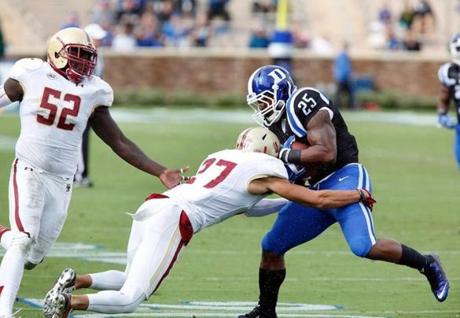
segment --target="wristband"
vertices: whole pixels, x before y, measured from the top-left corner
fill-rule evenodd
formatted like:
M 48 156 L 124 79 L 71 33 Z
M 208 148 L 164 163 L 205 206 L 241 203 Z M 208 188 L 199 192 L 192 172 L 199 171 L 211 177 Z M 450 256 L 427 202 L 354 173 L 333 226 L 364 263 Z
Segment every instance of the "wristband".
M 279 157 L 283 162 L 288 163 L 300 164 L 301 162 L 301 150 L 297 149 L 284 148 L 280 150 Z

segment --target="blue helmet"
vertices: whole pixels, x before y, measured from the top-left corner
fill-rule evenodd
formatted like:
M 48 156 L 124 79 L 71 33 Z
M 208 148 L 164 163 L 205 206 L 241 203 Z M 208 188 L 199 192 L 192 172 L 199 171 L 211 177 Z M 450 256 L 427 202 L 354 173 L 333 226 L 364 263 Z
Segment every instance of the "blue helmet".
M 267 127 L 278 121 L 283 113 L 288 99 L 293 93 L 297 89 L 291 76 L 287 70 L 279 66 L 273 65 L 267 65 L 257 69 L 250 77 L 248 81 L 248 87 L 247 104 L 253 109 L 255 113 L 253 116 L 258 123 Z
M 460 33 L 458 33 L 452 37 L 449 42 L 449 49 L 452 59 L 453 62 L 459 65 L 460 65 Z

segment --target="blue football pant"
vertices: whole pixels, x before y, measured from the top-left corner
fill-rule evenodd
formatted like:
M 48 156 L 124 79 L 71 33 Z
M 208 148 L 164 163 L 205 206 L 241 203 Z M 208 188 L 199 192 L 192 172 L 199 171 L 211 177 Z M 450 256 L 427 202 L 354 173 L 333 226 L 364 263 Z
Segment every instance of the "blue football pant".
M 366 257 L 376 241 L 373 219 L 370 210 L 360 202 L 348 205 L 342 208 L 322 210 L 290 202 L 280 212 L 272 228 L 265 236 L 262 241 L 262 248 L 266 251 L 272 252 L 278 255 L 282 255 L 292 248 L 309 241 L 318 236 L 330 226 L 338 221 L 344 236 L 352 252 L 356 255 L 362 257 Z M 371 185 L 366 169 L 360 164 L 350 164 L 337 171 L 326 179 L 319 182 L 316 187 L 318 190 L 325 189 L 332 189 L 341 190 L 363 188 L 371 191 Z

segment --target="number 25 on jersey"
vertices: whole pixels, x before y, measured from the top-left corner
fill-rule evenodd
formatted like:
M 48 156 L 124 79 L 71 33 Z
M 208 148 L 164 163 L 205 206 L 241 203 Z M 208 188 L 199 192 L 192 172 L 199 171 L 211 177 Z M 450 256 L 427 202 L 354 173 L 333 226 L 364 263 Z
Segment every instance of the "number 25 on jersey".
M 45 86 L 40 106 L 40 108 L 48 109 L 49 111 L 48 115 L 46 116 L 37 113 L 37 121 L 42 124 L 50 126 L 54 124 L 57 116 L 59 118 L 57 122 L 56 127 L 64 130 L 73 130 L 75 124 L 66 122 L 67 117 L 70 116 L 77 117 L 80 109 L 81 100 L 80 97 L 72 94 L 66 94 L 61 97 L 62 93 L 59 91 Z M 71 108 L 63 108 L 60 110 L 60 114 L 58 114 L 59 110 L 57 105 L 50 101 L 51 97 L 58 100 L 62 100 L 71 104 Z

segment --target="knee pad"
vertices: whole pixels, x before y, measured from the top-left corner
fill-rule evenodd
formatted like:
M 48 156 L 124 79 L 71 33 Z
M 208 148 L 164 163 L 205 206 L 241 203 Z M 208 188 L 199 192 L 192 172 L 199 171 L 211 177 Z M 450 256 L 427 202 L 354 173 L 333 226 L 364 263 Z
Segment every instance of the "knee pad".
M 356 256 L 361 257 L 366 257 L 369 253 L 372 247 L 372 243 L 370 242 L 368 238 L 358 238 L 354 239 L 349 242 L 349 246 L 351 250 Z
M 10 247 L 15 247 L 20 248 L 22 251 L 27 252 L 30 247 L 32 243 L 32 240 L 27 233 L 21 232 L 14 232 Z

